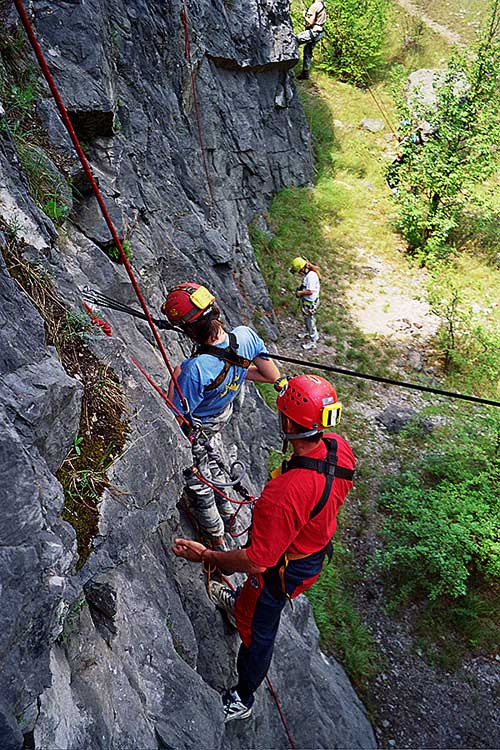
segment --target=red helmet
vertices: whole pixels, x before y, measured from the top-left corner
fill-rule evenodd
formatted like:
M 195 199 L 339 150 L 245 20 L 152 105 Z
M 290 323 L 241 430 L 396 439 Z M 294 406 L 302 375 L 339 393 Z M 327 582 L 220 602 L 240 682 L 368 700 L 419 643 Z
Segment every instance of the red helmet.
M 277 408 L 281 413 L 309 431 L 320 431 L 337 424 L 340 420 L 342 405 L 337 399 L 337 395 L 334 388 L 328 381 L 321 377 L 313 374 L 307 374 L 292 377 L 279 394 L 277 398 Z
M 212 311 L 215 298 L 205 287 L 193 282 L 177 284 L 168 294 L 166 299 L 161 308 L 162 313 L 166 315 L 170 323 L 175 324 L 186 325 L 199 319 L 203 316 L 209 315 Z

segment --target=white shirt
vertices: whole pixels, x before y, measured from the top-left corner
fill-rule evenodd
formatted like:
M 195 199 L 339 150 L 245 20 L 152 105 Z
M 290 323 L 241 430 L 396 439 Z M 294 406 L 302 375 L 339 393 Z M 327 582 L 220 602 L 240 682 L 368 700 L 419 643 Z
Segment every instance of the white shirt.
M 315 271 L 311 270 L 304 276 L 303 281 L 301 285 L 302 290 L 311 290 L 312 294 L 303 296 L 303 299 L 311 302 L 315 302 L 319 298 L 320 288 L 320 281 L 318 275 Z

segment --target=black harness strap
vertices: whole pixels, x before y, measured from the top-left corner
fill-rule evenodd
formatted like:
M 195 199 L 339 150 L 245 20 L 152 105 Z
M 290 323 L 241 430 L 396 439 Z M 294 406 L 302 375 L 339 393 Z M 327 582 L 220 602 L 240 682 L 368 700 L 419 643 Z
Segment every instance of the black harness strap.
M 334 479 L 340 478 L 352 481 L 354 476 L 354 469 L 349 469 L 337 465 L 337 441 L 333 438 L 322 438 L 327 447 L 327 456 L 325 460 L 311 458 L 299 456 L 294 456 L 288 461 L 284 461 L 282 465 L 282 474 L 294 468 L 301 468 L 315 471 L 326 476 L 325 486 L 320 498 L 311 511 L 309 520 L 313 519 L 322 511 L 329 499 Z M 266 570 L 263 576 L 267 586 L 275 598 L 280 599 L 289 598 L 285 588 L 285 574 L 288 561 L 293 559 L 292 555 L 289 559 L 285 551 L 275 566 Z M 330 540 L 321 552 L 331 561 L 333 550 L 332 542 Z
M 250 366 L 252 361 L 237 354 L 238 342 L 234 333 L 230 331 L 229 335 L 229 345 L 223 348 L 207 344 L 198 345 L 194 351 L 194 356 L 205 354 L 211 355 L 223 361 L 224 365 L 221 371 L 211 384 L 205 386 L 205 392 L 213 390 L 223 383 L 229 371 L 230 367 L 234 365 L 246 369 Z
M 318 502 L 311 511 L 310 520 L 320 513 L 325 506 L 329 498 L 333 482 L 335 477 L 352 481 L 354 476 L 354 470 L 337 465 L 337 441 L 333 438 L 322 438 L 328 449 L 326 460 L 315 459 L 299 456 L 293 456 L 288 462 L 284 462 L 282 469 L 282 473 L 295 468 L 309 469 L 326 475 L 326 483 L 322 494 Z

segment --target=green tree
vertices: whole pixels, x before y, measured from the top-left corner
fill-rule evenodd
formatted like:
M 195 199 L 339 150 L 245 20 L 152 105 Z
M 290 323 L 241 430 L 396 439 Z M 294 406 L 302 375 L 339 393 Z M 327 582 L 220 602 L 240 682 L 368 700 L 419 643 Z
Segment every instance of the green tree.
M 401 117 L 407 124 L 403 133 L 400 164 L 397 170 L 398 227 L 409 244 L 409 252 L 418 256 L 423 265 L 431 258 L 446 257 L 450 252 L 449 236 L 472 206 L 484 212 L 486 205 L 485 198 L 480 198 L 476 187 L 489 178 L 498 167 L 498 144 L 500 140 L 500 121 L 498 117 L 500 106 L 500 0 L 492 0 L 488 25 L 473 50 L 455 51 L 445 71 L 436 71 L 433 82 L 435 97 L 424 96 L 423 91 L 414 91 L 400 100 Z
M 444 370 L 452 385 L 462 390 L 475 392 L 497 398 L 500 394 L 500 329 L 491 324 L 487 327 L 481 319 L 480 315 L 465 299 L 462 291 L 454 279 L 454 275 L 441 265 L 433 270 L 428 286 L 427 297 L 431 311 L 441 319 L 435 338 L 435 346 Z
M 359 85 L 366 84 L 380 66 L 385 46 L 387 21 L 390 4 L 389 0 L 327 0 L 328 19 L 325 28 L 325 40 L 322 46 L 321 67 L 343 80 L 347 80 Z

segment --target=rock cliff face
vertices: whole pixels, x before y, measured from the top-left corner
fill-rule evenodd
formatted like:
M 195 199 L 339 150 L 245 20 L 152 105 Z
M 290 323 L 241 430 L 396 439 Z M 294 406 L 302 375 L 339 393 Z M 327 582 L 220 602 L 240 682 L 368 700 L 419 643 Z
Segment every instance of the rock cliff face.
M 135 300 L 123 268 L 109 257 L 113 246 L 52 104 L 42 87 L 31 122 L 39 137 L 35 144 L 7 119 L 15 97 L 11 60 L 1 66 L 0 143 L 0 246 L 5 257 L 0 266 L 0 492 L 0 747 L 109 749 L 288 747 L 275 705 L 263 687 L 259 692 L 254 719 L 224 730 L 218 692 L 233 681 L 237 639 L 207 599 L 200 571 L 170 555 L 170 542 L 177 533 L 194 534 L 176 506 L 182 487 L 182 468 L 190 463 L 188 447 L 167 410 L 129 361 L 132 354 L 158 382 L 165 383 L 165 371 L 146 325 L 116 313 L 102 313 L 113 326 L 113 338 L 87 332 L 79 333 L 75 350 L 75 311 L 81 310 L 81 288 L 87 284 L 131 304 Z M 185 278 L 203 281 L 217 294 L 229 323 L 258 323 L 269 338 L 274 332 L 272 308 L 252 253 L 247 226 L 281 187 L 308 183 L 312 169 L 308 130 L 300 104 L 285 71 L 296 62 L 297 52 L 284 0 L 190 2 L 188 22 L 202 136 L 213 201 L 203 165 L 180 6 L 177 2 L 102 0 L 35 1 L 29 4 L 36 30 L 116 225 L 133 252 L 133 264 L 152 309 L 157 311 L 169 287 Z M 305 599 L 284 616 L 271 674 L 298 747 L 374 747 L 373 735 L 362 708 L 341 668 L 319 651 L 317 632 Z M 117 381 L 125 404 L 126 442 L 118 454 L 106 457 L 107 478 L 100 476 L 98 524 L 89 557 L 78 569 L 75 531 L 61 516 L 65 498 L 56 474 L 73 445 L 73 458 L 79 453 L 73 439 L 95 429 L 83 391 L 80 359 L 99 363 L 114 376 L 95 381 L 101 402 L 116 400 Z M 252 386 L 238 405 L 245 417 L 234 419 L 225 436 L 226 453 L 248 462 L 254 491 L 265 482 L 267 453 L 276 422 Z M 26 149 L 38 155 L 34 178 L 47 173 L 68 218 L 56 228 L 57 212 L 35 193 L 26 168 Z M 0 3 L 2 33 L 22 47 L 10 3 Z M 174 363 L 187 353 L 186 342 L 171 333 L 164 338 Z M 79 471 L 66 491 L 91 480 Z M 74 358 L 60 355 L 70 340 Z M 5 41 L 1 54 L 11 54 Z

